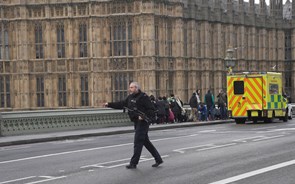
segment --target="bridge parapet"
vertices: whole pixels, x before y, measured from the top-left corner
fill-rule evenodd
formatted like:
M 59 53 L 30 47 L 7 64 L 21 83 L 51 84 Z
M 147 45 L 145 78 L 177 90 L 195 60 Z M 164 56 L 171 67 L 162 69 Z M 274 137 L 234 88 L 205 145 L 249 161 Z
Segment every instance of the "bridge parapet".
M 3 112 L 0 113 L 0 136 L 23 135 L 28 134 L 47 133 L 52 132 L 74 130 L 91 129 L 108 127 L 132 125 L 127 113 L 125 113 L 121 110 L 116 110 L 105 108 L 99 108 L 95 109 L 77 109 L 55 110 L 29 111 Z

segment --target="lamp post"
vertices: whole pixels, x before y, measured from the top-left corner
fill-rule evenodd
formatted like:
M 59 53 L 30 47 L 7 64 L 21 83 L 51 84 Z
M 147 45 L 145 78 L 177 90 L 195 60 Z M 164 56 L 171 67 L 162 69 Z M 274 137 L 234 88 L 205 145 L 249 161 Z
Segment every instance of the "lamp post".
M 231 73 L 233 68 L 235 67 L 236 63 L 236 58 L 234 58 L 234 50 L 236 49 L 231 47 L 227 49 L 226 52 L 226 57 L 224 59 L 226 68 L 228 69 L 228 73 L 230 74 Z

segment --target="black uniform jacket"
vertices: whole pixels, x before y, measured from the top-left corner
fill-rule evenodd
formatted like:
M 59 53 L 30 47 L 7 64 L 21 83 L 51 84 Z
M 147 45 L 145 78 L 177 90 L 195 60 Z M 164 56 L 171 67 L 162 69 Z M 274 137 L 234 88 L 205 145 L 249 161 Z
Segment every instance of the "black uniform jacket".
M 110 102 L 108 103 L 108 107 L 116 109 L 124 109 L 124 107 L 128 107 L 129 109 L 134 110 L 136 109 L 142 112 L 147 116 L 150 118 L 154 118 L 155 110 L 155 108 L 150 99 L 145 93 L 139 90 L 139 92 L 135 94 L 130 94 L 125 100 L 117 102 Z M 136 122 L 138 119 L 138 114 L 134 113 L 134 111 L 128 111 L 128 114 L 131 120 L 131 121 Z

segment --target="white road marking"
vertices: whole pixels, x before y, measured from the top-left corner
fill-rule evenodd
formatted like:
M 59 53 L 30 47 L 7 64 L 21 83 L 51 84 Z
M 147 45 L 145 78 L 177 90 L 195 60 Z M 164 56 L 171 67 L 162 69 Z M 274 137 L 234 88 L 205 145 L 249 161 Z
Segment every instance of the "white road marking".
M 24 180 L 35 178 L 37 176 L 31 176 L 27 177 L 17 179 L 11 180 L 10 180 L 2 182 L 0 182 L 0 184 L 4 184 L 11 183 Z
M 283 131 L 294 131 L 295 129 L 295 128 L 285 128 L 281 129 L 275 129 L 266 131 L 258 132 L 259 133 L 269 133 Z
M 127 143 L 125 144 L 121 144 L 108 146 L 92 148 L 79 150 L 63 152 L 50 154 L 42 155 L 31 157 L 22 158 L 18 159 L 3 161 L 0 162 L 0 164 L 4 164 L 16 162 L 25 161 L 30 160 L 43 158 L 56 156 L 70 154 L 79 153 L 83 152 L 99 150 L 104 149 L 119 147 L 131 145 L 133 145 L 133 143 Z M 190 134 L 192 135 L 180 136 L 167 138 L 152 140 L 150 141 L 155 142 L 167 140 L 178 139 L 182 138 L 189 137 L 197 136 L 199 134 Z
M 172 137 L 168 138 L 164 138 L 155 140 L 150 140 L 153 142 L 155 142 L 167 140 L 177 139 L 181 138 L 192 137 L 199 135 L 200 134 L 190 134 L 192 135 L 180 136 Z
M 59 141 L 49 142 L 52 144 L 62 144 L 73 143 L 80 142 L 91 141 L 95 139 L 85 138 L 83 139 L 75 139 L 73 140 L 69 139 L 61 141 Z
M 118 167 L 126 165 L 129 163 L 130 158 L 125 158 L 127 159 L 123 159 L 111 161 L 100 163 L 89 165 L 79 167 L 82 168 L 89 168 L 87 167 L 96 168 L 107 168 L 109 169 Z M 145 156 L 144 156 L 140 157 L 139 163 L 140 162 L 144 162 L 152 160 L 154 160 L 153 156 L 152 158 L 145 158 Z M 108 166 L 103 166 L 106 164 L 110 164 L 118 162 L 127 161 L 128 159 L 128 162 L 126 162 L 114 165 Z M 162 155 L 164 156 L 160 156 L 163 158 L 169 157 L 169 155 Z
M 270 126 L 268 127 L 264 127 L 254 128 L 251 130 L 260 130 L 267 129 L 276 128 L 278 126 Z
M 216 132 L 216 130 L 202 130 L 204 131 L 199 131 L 199 133 L 205 133 Z
M 241 180 L 247 178 L 264 173 L 274 170 L 289 166 L 295 164 L 295 160 L 290 160 L 292 161 L 289 161 L 274 165 L 260 169 L 249 172 L 239 175 L 233 177 L 218 181 L 211 183 L 208 184 L 226 184 Z
M 249 137 L 240 139 L 233 140 L 233 142 L 243 142 L 244 143 L 248 141 L 249 140 L 258 138 L 262 138 L 264 136 L 257 136 L 253 137 Z
M 41 177 L 48 178 L 46 179 L 37 181 L 26 183 L 27 184 L 33 184 L 47 182 L 47 181 L 51 181 L 64 178 L 67 176 L 54 177 L 48 176 L 39 176 Z
M 284 135 L 279 135 L 275 136 L 269 137 L 264 137 L 253 140 L 255 142 L 264 140 L 277 138 L 286 136 Z
M 118 167 L 123 166 L 128 164 L 129 162 L 121 164 L 105 167 L 109 169 Z M 138 161 L 140 162 L 144 162 L 152 160 L 154 160 L 154 158 L 142 158 Z M 169 155 L 163 155 L 165 156 L 160 156 L 163 158 L 169 157 Z
M 173 150 L 174 152 L 185 153 L 185 150 L 198 148 L 203 147 L 209 147 L 214 145 L 212 144 L 204 144 L 206 145 L 201 145 L 189 147 L 180 148 L 180 149 Z
M 127 144 L 114 145 L 110 146 L 100 147 L 86 149 L 71 151 L 57 153 L 42 155 L 32 157 L 28 157 L 19 159 L 4 161 L 0 162 L 0 164 L 3 164 L 16 162 L 30 160 L 36 159 L 49 157 L 63 155 L 77 153 L 89 151 L 99 150 L 102 149 L 118 147 L 129 145 L 131 145 L 134 143 L 125 143 Z
M 6 151 L 12 150 L 23 149 L 32 147 L 30 146 L 12 146 L 10 147 L 4 147 L 0 148 L 0 151 Z
M 111 161 L 101 163 L 93 164 L 79 167 L 81 168 L 96 167 L 105 167 L 102 165 L 106 164 L 109 164 L 123 161 L 130 160 L 130 158 L 127 158 L 123 159 Z
M 214 144 L 212 147 L 198 149 L 197 151 L 202 151 L 214 149 L 219 148 L 231 146 L 238 144 L 236 143 L 228 143 L 230 144 L 218 145 L 215 146 Z

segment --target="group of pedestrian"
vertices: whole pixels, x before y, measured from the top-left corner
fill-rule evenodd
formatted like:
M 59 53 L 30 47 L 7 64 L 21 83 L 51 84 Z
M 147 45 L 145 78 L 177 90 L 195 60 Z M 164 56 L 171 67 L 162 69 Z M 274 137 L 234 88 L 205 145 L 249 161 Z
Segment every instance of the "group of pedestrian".
M 213 94 L 212 94 L 211 90 L 208 90 L 206 94 L 204 96 L 204 100 L 202 103 L 200 96 L 200 91 L 198 88 L 192 95 L 189 101 L 189 104 L 191 108 L 191 113 L 189 119 L 191 121 L 205 121 L 219 119 L 227 119 L 227 96 L 225 92 L 221 89 L 218 94 L 217 97 L 217 103 L 215 103 L 215 99 Z
M 156 98 L 152 95 L 151 94 L 150 98 L 155 107 L 157 111 L 157 119 L 155 123 L 159 124 L 168 123 L 178 123 L 187 121 L 186 111 L 185 110 L 183 106 L 184 104 L 182 100 L 177 95 L 171 94 L 170 97 L 167 98 L 166 96 Z

